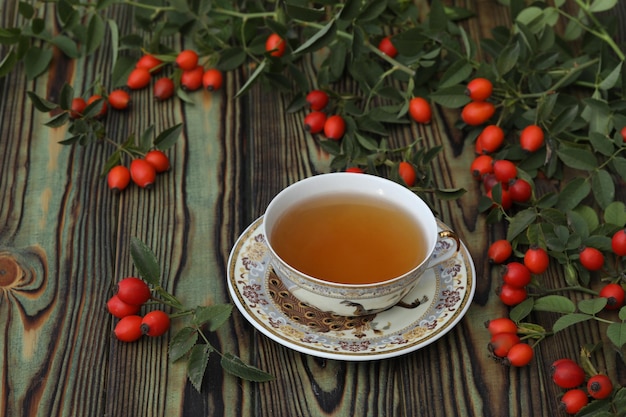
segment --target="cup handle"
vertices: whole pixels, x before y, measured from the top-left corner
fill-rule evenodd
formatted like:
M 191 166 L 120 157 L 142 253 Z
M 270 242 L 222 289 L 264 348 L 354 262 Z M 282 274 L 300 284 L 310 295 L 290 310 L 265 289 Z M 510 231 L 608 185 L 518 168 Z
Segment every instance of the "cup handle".
M 427 268 L 431 268 L 439 264 L 448 260 L 457 254 L 460 249 L 461 245 L 460 239 L 456 233 L 450 230 L 443 230 L 438 233 L 438 240 L 437 244 L 439 248 L 435 255 L 433 255 L 429 261 Z

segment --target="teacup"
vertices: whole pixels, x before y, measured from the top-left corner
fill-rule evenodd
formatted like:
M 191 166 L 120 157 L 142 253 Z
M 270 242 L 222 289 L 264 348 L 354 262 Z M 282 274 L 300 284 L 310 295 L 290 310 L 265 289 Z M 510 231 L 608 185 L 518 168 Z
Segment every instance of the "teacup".
M 349 173 L 319 174 L 297 182 L 285 188 L 272 199 L 265 212 L 262 226 L 270 256 L 271 267 L 292 294 L 301 301 L 322 311 L 344 316 L 354 316 L 378 313 L 397 305 L 409 308 L 419 305 L 419 300 L 404 300 L 427 270 L 449 259 L 457 253 L 461 244 L 456 234 L 449 230 L 439 231 L 436 219 L 428 205 L 417 195 L 402 185 L 375 175 Z M 438 241 L 440 249 L 435 251 Z

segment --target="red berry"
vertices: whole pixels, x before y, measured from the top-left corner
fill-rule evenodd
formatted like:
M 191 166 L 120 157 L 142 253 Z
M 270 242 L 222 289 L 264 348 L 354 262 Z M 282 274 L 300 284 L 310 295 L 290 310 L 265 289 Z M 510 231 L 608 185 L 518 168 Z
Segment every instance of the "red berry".
M 128 92 L 122 89 L 117 89 L 109 93 L 108 98 L 108 102 L 111 107 L 118 110 L 123 110 L 127 109 L 130 102 L 130 96 Z
M 142 322 L 142 317 L 135 315 L 124 316 L 115 326 L 114 333 L 117 339 L 124 342 L 133 342 L 141 338 L 142 334 L 141 326 Z
M 140 188 L 149 188 L 154 182 L 156 178 L 156 172 L 152 165 L 143 159 L 135 159 L 131 162 L 130 169 L 131 178 Z
M 468 84 L 466 88 L 466 94 L 471 100 L 479 102 L 485 101 L 487 99 L 491 96 L 493 89 L 493 85 L 489 79 L 483 78 L 473 78 Z
M 121 280 L 120 281 L 117 286 L 117 295 L 123 302 L 134 305 L 142 305 L 151 298 L 151 292 L 149 287 L 145 281 L 135 277 L 128 277 Z
M 516 165 L 512 162 L 504 159 L 494 161 L 493 166 L 493 171 L 498 181 L 504 184 L 507 184 L 511 181 L 516 178 L 517 174 L 517 169 Z
M 572 415 L 578 413 L 583 407 L 587 405 L 589 401 L 587 394 L 583 390 L 579 389 L 573 389 L 568 391 L 562 396 L 561 400 L 561 404 L 567 413 Z
M 349 167 L 345 169 L 345 172 L 350 173 L 361 173 L 361 174 L 365 172 L 365 170 L 359 167 Z
M 409 105 L 409 114 L 413 120 L 419 123 L 426 124 L 431 122 L 432 116 L 432 110 L 429 102 L 425 99 L 421 97 L 415 97 L 410 100 Z
M 494 263 L 499 264 L 507 260 L 512 254 L 512 245 L 508 240 L 504 239 L 500 239 L 492 243 L 488 249 L 488 257 L 490 261 Z
M 284 39 L 279 35 L 275 33 L 271 33 L 268 37 L 265 44 L 265 50 L 270 53 L 271 56 L 277 57 L 281 57 L 284 55 L 286 48 L 286 43 Z
M 470 170 L 474 178 L 481 180 L 484 176 L 493 172 L 493 157 L 486 155 L 478 155 L 473 161 L 470 167 Z
M 464 106 L 461 113 L 461 117 L 464 122 L 469 125 L 473 126 L 477 126 L 487 122 L 495 113 L 495 107 L 492 103 L 484 101 L 472 101 Z
M 121 165 L 119 165 L 114 167 L 108 172 L 107 177 L 107 181 L 109 188 L 115 192 L 120 192 L 128 186 L 130 182 L 130 172 L 128 168 Z
M 170 168 L 170 162 L 168 157 L 163 151 L 154 149 L 150 151 L 146 154 L 144 158 L 154 169 L 158 173 L 162 173 L 168 171 Z
M 503 144 L 505 135 L 503 130 L 499 126 L 495 125 L 487 125 L 483 130 L 477 139 L 476 146 L 476 153 L 480 154 L 485 153 L 492 153 L 498 150 Z
M 184 71 L 191 70 L 197 67 L 199 58 L 198 54 L 192 50 L 183 50 L 176 56 L 175 61 L 176 66 L 177 66 Z
M 543 145 L 544 141 L 544 132 L 539 126 L 535 125 L 529 125 L 522 130 L 520 136 L 520 144 L 522 149 L 531 152 L 535 152 L 540 149 Z
M 107 112 L 108 107 L 106 101 L 101 95 L 95 94 L 88 98 L 87 102 L 87 106 L 92 105 L 96 105 L 93 103 L 99 102 L 101 103 L 101 107 L 99 111 L 96 115 L 95 117 L 100 118 L 105 116 Z
M 513 286 L 505 283 L 500 288 L 498 292 L 498 296 L 505 305 L 510 306 L 514 306 L 526 300 L 527 296 L 527 292 L 525 288 Z
M 209 91 L 217 91 L 222 87 L 223 83 L 223 75 L 221 71 L 215 68 L 210 68 L 204 72 L 202 79 L 202 83 L 204 88 Z
M 147 87 L 149 84 L 151 79 L 151 75 L 148 69 L 140 67 L 132 70 L 128 77 L 126 84 L 129 89 L 136 90 L 141 89 Z
M 196 66 L 196 67 L 190 70 L 184 70 L 181 75 L 180 84 L 183 89 L 187 91 L 195 91 L 201 88 L 203 84 L 204 67 L 200 66 Z
M 397 57 L 398 52 L 396 48 L 393 44 L 390 36 L 386 36 L 388 37 L 385 37 L 380 41 L 378 45 L 378 49 L 385 54 L 393 59 L 396 55 Z
M 547 253 L 543 248 L 537 247 L 531 247 L 525 252 L 524 259 L 524 265 L 529 269 L 531 273 L 540 274 L 546 271 L 549 265 L 549 257 Z
M 168 315 L 164 312 L 160 310 L 155 310 L 146 314 L 143 318 L 141 325 L 141 330 L 143 334 L 153 337 L 157 337 L 162 335 L 168 331 L 170 324 L 170 319 Z
M 144 68 L 151 72 L 157 72 L 160 68 L 156 69 L 162 64 L 162 61 L 154 56 L 149 54 L 146 54 L 141 57 L 136 64 L 136 68 Z
M 87 105 L 87 102 L 81 97 L 77 97 L 72 100 L 70 112 L 70 116 L 72 119 L 76 119 L 82 117 L 82 115 Z
M 140 305 L 129 304 L 121 300 L 118 295 L 114 295 L 107 301 L 107 309 L 109 313 L 118 318 L 122 318 L 131 315 L 136 315 L 139 311 L 141 307 Z
M 342 138 L 344 134 L 346 129 L 346 125 L 345 121 L 341 116 L 337 115 L 333 115 L 328 117 L 324 125 L 324 133 L 327 138 L 334 140 L 338 140 Z
M 626 142 L 626 126 L 625 126 L 621 129 L 620 133 L 622 137 L 624 142 Z
M 175 86 L 174 82 L 171 78 L 167 77 L 162 77 L 164 78 L 160 78 L 154 83 L 153 92 L 155 99 L 162 101 L 166 100 L 173 96 L 175 91 Z
M 313 111 L 307 115 L 304 119 L 304 125 L 306 130 L 312 134 L 316 134 L 321 132 L 324 130 L 324 126 L 327 119 L 326 114 L 322 112 L 318 111 Z
M 497 357 L 503 358 L 506 357 L 510 349 L 516 344 L 520 343 L 520 339 L 518 335 L 514 333 L 499 333 L 492 336 L 488 345 L 488 348 L 491 353 Z
M 587 385 L 587 390 L 590 396 L 595 399 L 603 399 L 607 398 L 612 394 L 613 390 L 613 385 L 610 379 L 606 375 L 598 374 L 593 376 L 588 380 Z
M 530 200 L 532 193 L 532 188 L 530 184 L 526 181 L 522 179 L 518 178 L 511 181 L 509 185 L 509 190 L 511 198 L 514 202 L 520 203 L 524 203 Z
M 403 161 L 399 163 L 398 172 L 400 176 L 406 185 L 410 187 L 414 186 L 416 181 L 416 172 L 413 166 L 409 162 Z
M 615 310 L 619 309 L 624 305 L 626 297 L 626 293 L 624 289 L 621 285 L 614 283 L 607 284 L 600 290 L 599 295 L 600 297 L 607 298 L 607 303 L 604 309 L 611 310 Z
M 490 334 L 493 336 L 500 333 L 511 333 L 516 334 L 518 330 L 517 324 L 512 320 L 506 317 L 502 317 L 486 321 L 485 325 Z
M 553 363 L 550 370 L 553 381 L 559 387 L 567 389 L 579 386 L 585 381 L 585 373 L 582 367 L 572 360 L 560 360 Z
M 531 282 L 531 273 L 526 266 L 521 263 L 517 262 L 510 262 L 504 267 L 503 280 L 506 284 L 516 287 L 524 287 Z
M 595 248 L 591 247 L 586 247 L 581 250 L 579 254 L 580 258 L 579 258 L 581 265 L 585 268 L 590 271 L 598 271 L 603 267 L 604 263 L 604 256 L 602 252 Z
M 511 366 L 518 367 L 526 366 L 532 359 L 534 355 L 534 351 L 532 347 L 525 343 L 518 343 L 510 348 L 510 349 L 506 356 L 505 363 Z
M 329 97 L 327 93 L 323 91 L 319 90 L 311 90 L 307 95 L 305 99 L 311 110 L 316 111 L 320 111 L 326 108 L 329 102 Z
M 485 195 L 490 198 L 494 201 L 494 207 L 497 207 L 499 204 L 505 211 L 511 208 L 513 204 L 513 200 L 511 199 L 509 191 L 504 187 L 501 187 L 500 198 L 497 202 L 493 195 L 493 186 Z
M 490 172 L 482 176 L 483 187 L 485 193 L 490 193 L 494 186 L 498 184 L 500 184 L 497 180 L 493 172 Z
M 626 256 L 626 229 L 622 229 L 615 233 L 612 237 L 612 241 L 611 243 L 613 252 L 619 256 Z

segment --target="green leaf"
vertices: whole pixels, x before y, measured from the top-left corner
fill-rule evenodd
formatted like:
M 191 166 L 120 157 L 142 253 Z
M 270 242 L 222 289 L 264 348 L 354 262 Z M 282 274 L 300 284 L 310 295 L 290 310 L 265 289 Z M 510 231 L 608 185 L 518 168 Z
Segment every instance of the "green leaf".
M 327 45 L 332 41 L 335 40 L 337 29 L 335 20 L 330 20 L 326 25 L 305 42 L 301 45 L 294 51 L 294 55 L 305 54 L 313 52 Z
M 619 227 L 624 227 L 626 224 L 626 206 L 623 202 L 619 201 L 615 201 L 610 204 L 605 208 L 604 213 L 604 220 L 606 223 L 613 224 Z
M 615 184 L 610 174 L 604 170 L 598 170 L 593 173 L 591 183 L 594 196 L 599 205 L 603 209 L 613 202 L 615 198 Z
M 137 238 L 133 237 L 131 240 L 131 255 L 133 262 L 141 277 L 154 286 L 160 285 L 160 266 L 154 254 L 147 245 Z
M 445 31 L 447 28 L 448 23 L 448 19 L 443 5 L 441 0 L 432 0 L 428 20 L 428 26 L 430 30 L 434 33 Z
M 263 73 L 268 62 L 267 60 L 263 60 L 257 67 L 253 73 L 250 76 L 246 82 L 236 94 L 235 98 L 237 98 L 244 94 L 254 83 Z
M 0 77 L 4 77 L 11 72 L 17 63 L 18 59 L 16 54 L 12 49 L 0 62 Z
M 343 6 L 339 14 L 339 19 L 343 20 L 350 21 L 358 16 L 360 9 L 362 3 L 361 0 L 347 0 Z
M 615 149 L 614 143 L 612 139 L 598 132 L 591 132 L 589 136 L 589 140 L 594 150 L 606 156 L 611 156 Z
M 510 219 L 509 227 L 507 231 L 507 240 L 512 241 L 519 235 L 525 231 L 531 223 L 532 223 L 537 219 L 537 214 L 535 210 L 531 208 L 518 212 L 512 219 Z
M 530 297 L 513 307 L 509 314 L 510 319 L 518 323 L 528 316 L 532 311 L 534 307 L 534 298 Z
M 550 134 L 555 136 L 569 128 L 578 115 L 579 109 L 578 105 L 573 105 L 565 108 L 559 113 L 552 123 L 550 127 Z
M 578 309 L 583 313 L 591 315 L 594 315 L 598 313 L 603 310 L 607 303 L 607 299 L 602 297 L 596 297 L 598 298 L 586 299 L 582 300 L 578 302 Z
M 64 110 L 71 110 L 72 103 L 74 96 L 74 90 L 70 83 L 65 83 L 62 88 L 60 93 L 59 100 L 59 107 Z
M 151 148 L 153 143 L 153 137 L 155 129 L 155 125 L 150 125 L 141 135 L 139 139 L 139 148 L 140 152 L 144 153 L 148 152 Z
M 80 57 L 80 53 L 77 46 L 76 42 L 70 38 L 64 35 L 58 35 L 51 38 L 50 42 L 61 50 L 64 54 L 70 58 L 76 58 Z
M 98 13 L 94 13 L 89 20 L 87 31 L 87 35 L 85 47 L 85 51 L 86 55 L 93 53 L 102 43 L 104 39 L 105 31 L 105 24 L 102 18 Z
M 558 196 L 558 201 L 556 206 L 559 210 L 566 211 L 575 208 L 582 200 L 588 196 L 591 191 L 591 184 L 583 178 L 576 178 L 567 183 Z
M 521 48 L 519 42 L 515 42 L 511 44 L 504 48 L 496 60 L 496 66 L 497 70 L 500 75 L 504 75 L 506 74 L 518 65 L 519 57 Z
M 127 56 L 119 56 L 116 61 L 113 67 L 111 78 L 111 83 L 112 87 L 117 87 L 125 85 L 127 80 L 130 73 L 134 68 L 137 60 Z
M 361 10 L 356 19 L 358 22 L 362 23 L 371 21 L 379 17 L 381 14 L 387 7 L 387 0 L 370 0 Z
M 202 326 L 209 323 L 209 331 L 215 331 L 227 321 L 231 315 L 233 306 L 230 304 L 216 304 L 218 305 L 196 307 L 193 322 L 198 326 Z
M 455 85 L 450 87 L 445 88 L 441 88 L 431 93 L 430 98 L 436 103 L 448 108 L 459 108 L 470 102 L 469 97 L 465 93 L 465 86 L 461 85 Z
M 34 15 L 35 10 L 32 5 L 21 0 L 18 4 L 18 10 L 21 15 L 26 19 L 31 19 Z
M 626 306 L 623 306 L 620 310 L 618 314 L 619 319 L 623 321 L 626 321 Z
M 467 60 L 462 59 L 455 62 L 451 65 L 448 68 L 441 77 L 439 85 L 439 89 L 444 88 L 459 84 L 465 80 L 472 74 L 473 68 Z
M 53 54 L 51 49 L 44 49 L 37 47 L 31 47 L 26 52 L 24 59 L 24 66 L 26 75 L 28 79 L 33 79 L 40 75 L 47 70 L 52 60 Z
M 606 11 L 611 9 L 615 7 L 617 3 L 618 0 L 594 0 L 589 7 L 589 11 L 593 13 L 597 13 Z
M 57 104 L 47 100 L 42 97 L 38 96 L 35 92 L 31 91 L 27 91 L 27 95 L 33 104 L 35 108 L 41 112 L 48 112 L 57 108 L 59 108 Z
M 287 2 L 286 7 L 286 12 L 289 17 L 303 21 L 308 22 L 314 22 L 319 20 L 325 17 L 325 10 L 323 7 L 315 8 L 302 7 L 302 6 L 294 4 L 290 4 L 290 2 Z
M 239 47 L 231 47 L 223 50 L 220 54 L 219 61 L 217 65 L 220 70 L 224 71 L 230 71 L 240 67 L 246 60 L 247 56 L 245 50 Z
M 564 296 L 556 295 L 548 295 L 536 299 L 534 305 L 533 309 L 537 311 L 543 311 L 561 313 L 565 314 L 572 313 L 576 310 L 576 307 L 572 301 L 568 298 Z
M 608 326 L 606 332 L 607 336 L 612 343 L 620 349 L 621 349 L 624 344 L 626 344 L 626 321 L 621 323 L 613 323 Z
M 213 350 L 209 344 L 197 344 L 191 349 L 187 365 L 187 375 L 189 380 L 197 391 L 200 392 L 203 378 L 208 364 L 210 354 Z
M 272 375 L 253 366 L 245 364 L 241 359 L 229 353 L 224 353 L 221 360 L 221 365 L 224 370 L 229 373 L 245 380 L 255 382 L 267 382 L 275 379 Z
M 598 87 L 603 90 L 607 91 L 614 87 L 617 83 L 620 77 L 622 70 L 622 66 L 623 62 L 621 60 L 618 65 L 609 73 L 599 85 Z
M 168 149 L 175 144 L 179 137 L 183 129 L 184 123 L 180 123 L 167 129 L 162 132 L 155 138 L 153 143 L 156 148 L 162 150 Z
M 593 317 L 587 314 L 577 313 L 568 314 L 563 316 L 556 320 L 553 326 L 553 332 L 556 333 L 566 328 L 571 326 L 591 319 Z
M 120 37 L 119 28 L 116 21 L 112 19 L 107 19 L 107 23 L 111 34 L 111 40 L 110 42 L 112 50 L 112 66 L 114 66 L 117 62 L 119 52 L 119 48 L 120 44 L 119 39 Z
M 197 342 L 199 335 L 195 328 L 188 327 L 184 327 L 174 335 L 169 344 L 169 353 L 170 359 L 173 363 L 186 355 L 194 346 Z
M 70 117 L 68 112 L 62 112 L 53 117 L 45 123 L 45 126 L 53 128 L 56 128 L 64 125 L 69 121 Z
M 567 146 L 561 146 L 557 151 L 557 155 L 565 165 L 571 168 L 579 169 L 589 171 L 593 171 L 598 165 L 596 157 L 589 150 Z

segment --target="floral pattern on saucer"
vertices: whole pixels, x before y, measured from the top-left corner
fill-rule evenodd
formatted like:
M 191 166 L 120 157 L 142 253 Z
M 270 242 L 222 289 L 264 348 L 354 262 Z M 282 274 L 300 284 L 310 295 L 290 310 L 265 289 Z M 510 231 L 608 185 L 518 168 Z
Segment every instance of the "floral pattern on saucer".
M 452 329 L 468 309 L 475 291 L 475 272 L 472 260 L 464 244 L 456 256 L 426 272 L 416 287 L 404 299 L 409 303 L 419 299 L 417 307 L 409 309 L 397 306 L 381 313 L 357 317 L 344 317 L 322 312 L 297 301 L 281 284 L 269 265 L 269 257 L 261 227 L 263 218 L 259 218 L 244 231 L 232 249 L 228 265 L 228 284 L 231 297 L 240 311 L 252 325 L 264 334 L 280 344 L 300 352 L 331 359 L 348 360 L 372 360 L 393 357 L 412 352 L 433 342 Z M 440 230 L 448 229 L 443 223 L 439 222 Z

